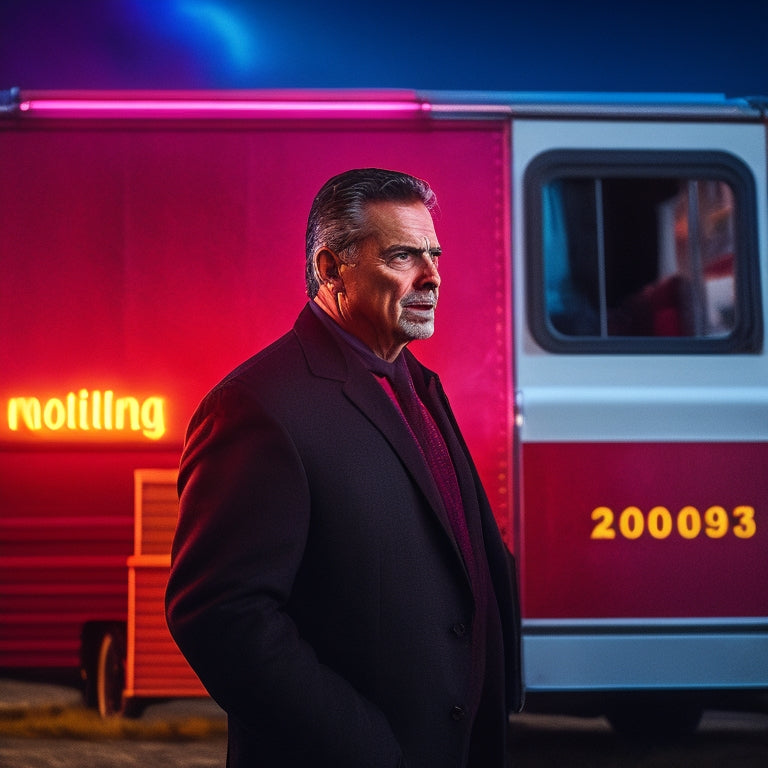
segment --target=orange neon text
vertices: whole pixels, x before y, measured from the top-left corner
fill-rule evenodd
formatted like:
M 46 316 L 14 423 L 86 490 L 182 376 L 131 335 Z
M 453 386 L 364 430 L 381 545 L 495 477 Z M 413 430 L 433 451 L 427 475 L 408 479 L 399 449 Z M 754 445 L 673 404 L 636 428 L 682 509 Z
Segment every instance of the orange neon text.
M 76 392 L 70 392 L 62 398 L 14 397 L 9 399 L 7 412 L 8 426 L 11 431 L 18 431 L 22 426 L 33 433 L 45 431 L 80 433 L 93 431 L 136 432 L 151 440 L 159 440 L 165 434 L 165 399 L 158 396 L 150 396 L 142 401 L 132 396 L 115 397 L 113 390 L 104 391 L 80 389 Z

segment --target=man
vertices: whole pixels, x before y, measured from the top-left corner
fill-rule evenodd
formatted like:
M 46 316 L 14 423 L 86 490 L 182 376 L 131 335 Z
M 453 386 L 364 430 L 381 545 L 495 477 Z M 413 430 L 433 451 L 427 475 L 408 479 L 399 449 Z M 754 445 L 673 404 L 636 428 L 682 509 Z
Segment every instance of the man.
M 208 394 L 191 420 L 179 475 L 181 505 L 167 596 L 169 625 L 177 643 L 213 697 L 229 713 L 229 766 L 368 768 L 502 768 L 508 712 L 520 706 L 518 613 L 510 562 L 474 468 L 436 375 L 420 365 L 406 348 L 410 341 L 431 336 L 440 287 L 438 241 L 431 214 L 436 198 L 425 182 L 401 173 L 360 168 L 334 177 L 323 186 L 312 205 L 307 230 L 306 272 L 309 301 L 290 332 L 235 370 Z

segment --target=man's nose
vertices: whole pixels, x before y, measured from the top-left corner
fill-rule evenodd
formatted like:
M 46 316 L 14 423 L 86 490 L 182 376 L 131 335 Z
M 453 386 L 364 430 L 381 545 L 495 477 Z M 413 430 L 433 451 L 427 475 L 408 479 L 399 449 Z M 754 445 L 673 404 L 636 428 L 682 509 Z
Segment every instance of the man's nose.
M 416 283 L 420 287 L 439 287 L 441 280 L 438 269 L 436 258 L 427 252 L 423 254 L 420 263 L 420 268 Z

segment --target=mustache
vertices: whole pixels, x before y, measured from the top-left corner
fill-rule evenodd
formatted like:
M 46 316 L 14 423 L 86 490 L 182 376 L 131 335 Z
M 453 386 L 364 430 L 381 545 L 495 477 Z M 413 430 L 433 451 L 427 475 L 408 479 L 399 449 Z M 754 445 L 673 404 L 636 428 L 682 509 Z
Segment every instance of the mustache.
M 402 307 L 406 307 L 415 305 L 436 307 L 437 301 L 437 296 L 435 292 L 431 291 L 420 293 L 414 293 L 406 295 L 401 301 L 400 303 Z

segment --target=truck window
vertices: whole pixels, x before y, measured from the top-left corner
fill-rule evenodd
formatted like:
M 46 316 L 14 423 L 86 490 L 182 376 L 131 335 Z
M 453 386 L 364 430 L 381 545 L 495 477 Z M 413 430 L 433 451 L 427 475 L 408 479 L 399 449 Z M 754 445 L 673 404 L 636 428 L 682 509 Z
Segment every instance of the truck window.
M 526 177 L 530 319 L 533 335 L 546 350 L 576 352 L 756 352 L 761 342 L 755 220 L 754 185 L 748 169 L 734 157 L 721 153 L 637 153 L 556 151 L 539 156 L 530 164 Z

